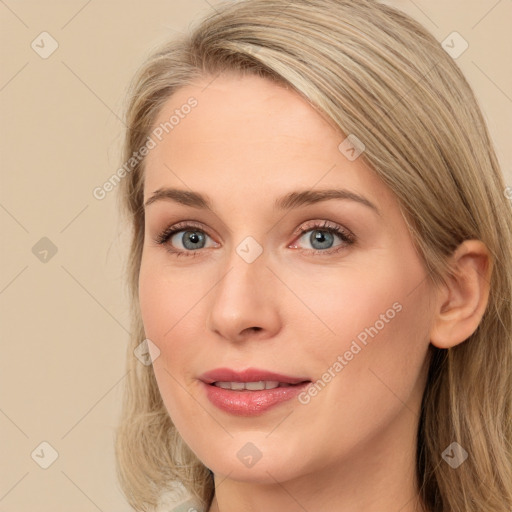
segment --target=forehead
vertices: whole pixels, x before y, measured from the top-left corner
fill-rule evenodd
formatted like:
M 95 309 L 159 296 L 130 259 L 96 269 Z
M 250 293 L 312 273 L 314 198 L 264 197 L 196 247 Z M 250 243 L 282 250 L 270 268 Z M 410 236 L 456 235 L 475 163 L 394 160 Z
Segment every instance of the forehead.
M 190 135 L 195 143 L 202 144 L 223 142 L 223 146 L 242 142 L 245 146 L 253 144 L 279 145 L 282 141 L 277 141 L 273 144 L 274 137 L 293 139 L 296 144 L 308 143 L 321 132 L 324 137 L 327 130 L 333 134 L 337 131 L 303 98 L 291 88 L 254 75 L 223 74 L 216 77 L 205 77 L 176 91 L 168 100 L 157 117 L 155 125 L 162 125 L 181 110 L 189 110 L 186 106 L 193 98 L 198 104 L 189 113 L 174 120 L 171 143 L 191 142 Z
M 350 162 L 338 147 L 346 137 L 293 89 L 257 76 L 226 74 L 216 77 L 205 77 L 191 85 L 179 89 L 166 103 L 157 117 L 153 127 L 167 127 L 155 147 L 146 158 L 145 181 L 145 199 L 160 186 L 173 186 L 206 191 L 211 196 L 226 194 L 226 190 L 245 196 L 247 201 L 257 196 L 259 201 L 273 191 L 278 195 L 296 188 L 313 188 L 317 184 L 321 186 L 345 186 L 367 191 L 376 196 L 383 195 L 382 184 L 375 173 L 369 169 L 362 158 Z M 195 103 L 193 108 L 183 107 Z

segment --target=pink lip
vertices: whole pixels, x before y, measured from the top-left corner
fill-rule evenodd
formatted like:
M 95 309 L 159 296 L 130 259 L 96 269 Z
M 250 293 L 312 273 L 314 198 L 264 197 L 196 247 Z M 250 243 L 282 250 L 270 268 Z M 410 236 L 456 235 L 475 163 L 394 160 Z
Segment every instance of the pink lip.
M 243 371 L 237 371 L 227 368 L 220 368 L 205 373 L 199 377 L 204 384 L 206 395 L 212 404 L 224 411 L 239 416 L 254 416 L 260 414 L 281 403 L 292 399 L 312 382 L 306 378 L 288 376 L 269 371 L 250 368 Z M 259 381 L 274 381 L 291 384 L 292 386 L 259 391 L 241 390 L 226 390 L 213 385 L 214 382 L 257 382 Z

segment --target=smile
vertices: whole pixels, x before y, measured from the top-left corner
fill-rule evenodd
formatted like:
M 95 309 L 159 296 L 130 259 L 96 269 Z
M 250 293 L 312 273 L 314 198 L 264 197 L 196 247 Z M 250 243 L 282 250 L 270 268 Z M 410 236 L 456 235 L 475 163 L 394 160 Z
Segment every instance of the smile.
M 219 387 L 223 389 L 238 390 L 245 390 L 256 391 L 268 389 L 274 389 L 278 387 L 288 387 L 294 385 L 292 384 L 275 381 L 258 381 L 256 382 L 214 382 L 213 385 Z

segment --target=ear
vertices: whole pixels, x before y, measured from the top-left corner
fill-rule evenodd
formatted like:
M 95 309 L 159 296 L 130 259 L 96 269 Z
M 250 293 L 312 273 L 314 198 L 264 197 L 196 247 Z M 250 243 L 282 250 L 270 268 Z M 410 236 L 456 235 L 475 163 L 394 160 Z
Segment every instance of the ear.
M 480 240 L 466 240 L 456 249 L 450 258 L 454 276 L 448 276 L 446 283 L 438 291 L 435 311 L 431 326 L 430 339 L 434 346 L 445 349 L 458 345 L 471 336 L 476 330 L 484 314 L 488 301 L 492 271 L 492 261 L 487 247 Z

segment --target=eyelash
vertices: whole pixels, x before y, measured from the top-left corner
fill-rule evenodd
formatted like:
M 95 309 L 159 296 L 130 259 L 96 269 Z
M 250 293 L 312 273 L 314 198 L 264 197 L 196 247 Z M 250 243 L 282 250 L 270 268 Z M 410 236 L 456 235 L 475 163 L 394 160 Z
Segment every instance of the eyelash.
M 320 254 L 327 255 L 336 253 L 355 243 L 356 237 L 349 231 L 337 225 L 329 223 L 329 221 L 320 222 L 314 220 L 311 224 L 301 227 L 295 236 L 299 239 L 306 233 L 310 231 L 324 231 L 336 235 L 344 242 L 332 249 L 325 250 L 305 249 L 298 249 L 312 254 Z M 154 242 L 160 245 L 166 245 L 170 238 L 175 234 L 184 231 L 189 231 L 200 232 L 209 236 L 200 226 L 189 223 L 180 223 L 169 227 L 156 236 Z M 169 245 L 165 248 L 168 252 L 178 257 L 180 256 L 195 257 L 202 249 L 184 251 L 175 249 Z

